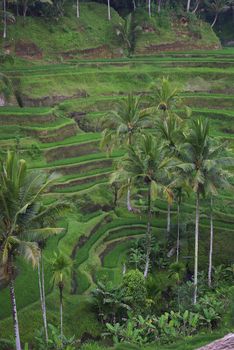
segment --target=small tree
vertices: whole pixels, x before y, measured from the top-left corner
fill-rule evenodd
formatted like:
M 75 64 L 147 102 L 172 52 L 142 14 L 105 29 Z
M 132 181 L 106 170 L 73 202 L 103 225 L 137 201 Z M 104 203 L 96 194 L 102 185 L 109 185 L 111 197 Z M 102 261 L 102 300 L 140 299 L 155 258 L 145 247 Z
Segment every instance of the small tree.
M 65 283 L 66 277 L 68 277 L 71 273 L 72 265 L 72 261 L 66 256 L 60 252 L 58 254 L 56 253 L 54 254 L 54 258 L 52 261 L 52 270 L 53 276 L 52 278 L 53 284 L 56 284 L 59 290 L 60 310 L 60 331 L 61 339 L 63 336 L 63 294 Z
M 117 35 L 121 40 L 124 47 L 127 51 L 128 52 L 128 56 L 130 57 L 134 54 L 136 43 L 136 41 L 142 31 L 142 27 L 136 24 L 134 18 L 134 16 L 131 12 L 126 18 L 124 22 L 124 24 L 120 23 L 114 27 Z
M 146 301 L 147 293 L 144 276 L 139 270 L 131 270 L 124 275 L 123 280 L 123 288 L 125 297 L 129 298 L 132 308 L 133 312 L 137 314 L 137 313 L 141 312 L 144 307 L 145 307 Z

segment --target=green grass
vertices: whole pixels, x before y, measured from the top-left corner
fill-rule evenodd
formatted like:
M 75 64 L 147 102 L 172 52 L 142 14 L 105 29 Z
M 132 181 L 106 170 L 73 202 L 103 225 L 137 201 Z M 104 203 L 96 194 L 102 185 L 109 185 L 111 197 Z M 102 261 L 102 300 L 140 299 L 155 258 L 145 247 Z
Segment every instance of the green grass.
M 23 26 L 23 22 L 21 18 L 18 19 L 15 25 L 9 26 L 9 41 L 14 40 L 13 43 L 17 43 L 21 40 L 32 42 L 42 51 L 45 57 L 61 58 L 63 52 L 71 50 L 80 50 L 92 47 L 97 47 L 108 43 L 114 46 L 115 42 L 112 33 L 113 24 L 122 21 L 115 11 L 112 11 L 112 22 L 107 21 L 107 11 L 106 6 L 100 4 L 88 3 L 81 3 L 81 16 L 78 21 L 76 17 L 76 10 L 74 6 L 67 6 L 66 12 L 66 16 L 60 18 L 57 27 L 54 21 L 49 21 L 41 17 L 27 17 L 25 26 Z

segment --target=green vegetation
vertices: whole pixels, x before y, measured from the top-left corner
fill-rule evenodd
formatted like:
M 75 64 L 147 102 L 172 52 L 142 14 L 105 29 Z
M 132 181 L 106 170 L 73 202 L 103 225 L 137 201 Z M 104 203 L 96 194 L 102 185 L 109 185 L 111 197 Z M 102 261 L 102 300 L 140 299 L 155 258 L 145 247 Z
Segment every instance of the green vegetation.
M 49 3 L 31 5 L 24 20 L 20 15 L 13 24 L 7 26 L 7 37 L 4 43 L 5 50 L 13 54 L 15 63 L 3 62 L 1 69 L 4 77 L 0 96 L 5 106 L 0 107 L 0 143 L 1 170 L 9 150 L 14 151 L 19 159 L 25 159 L 28 173 L 40 175 L 43 180 L 56 172 L 56 177 L 40 198 L 34 211 L 41 218 L 36 223 L 37 229 L 51 226 L 60 228 L 39 239 L 34 231 L 27 234 L 23 210 L 13 232 L 27 237 L 31 251 L 18 249 L 19 241 L 9 242 L 10 256 L 12 244 L 15 274 L 11 274 L 14 286 L 22 348 L 27 342 L 36 349 L 54 348 L 70 350 L 135 349 L 195 349 L 233 330 L 233 287 L 233 170 L 234 130 L 232 124 L 233 116 L 234 50 L 230 48 L 221 49 L 218 39 L 208 24 L 191 13 L 187 15 L 181 7 L 173 8 L 175 15 L 172 22 L 172 10 L 163 6 L 158 14 L 153 1 L 151 19 L 145 9 L 145 1 L 133 14 L 128 24 L 120 15 L 133 5 L 126 1 L 118 12 L 111 8 L 111 21 L 107 20 L 108 10 L 104 4 L 80 2 L 80 18 L 76 18 L 76 8 L 67 4 L 58 6 L 62 12 L 57 14 Z M 8 280 L 0 263 L 0 349 L 12 349 L 14 342 Z M 199 220 L 199 235 L 194 236 L 196 207 L 198 203 L 200 212 Z M 32 248 L 36 254 L 36 271 L 22 257 L 32 260 Z M 194 271 L 194 250 L 195 238 L 200 247 L 195 253 L 198 269 Z M 200 153 L 199 171 L 195 174 L 193 161 Z M 0 246 L 4 245 L 4 234 L 0 234 Z M 15 12 L 16 8 L 13 2 L 8 10 Z M 122 38 L 115 32 L 123 28 Z M 133 40 L 128 48 L 126 38 Z M 6 222 L 1 216 L 2 230 Z M 194 200 L 199 192 L 199 203 Z M 3 204 L 0 199 L 1 213 Z

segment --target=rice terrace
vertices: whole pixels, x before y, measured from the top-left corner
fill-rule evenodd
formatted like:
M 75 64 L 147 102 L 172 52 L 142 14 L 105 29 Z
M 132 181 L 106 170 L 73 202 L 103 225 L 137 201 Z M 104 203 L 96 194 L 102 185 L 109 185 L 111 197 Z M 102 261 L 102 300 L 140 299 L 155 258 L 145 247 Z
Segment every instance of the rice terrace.
M 234 35 L 234 0 L 29 0 L 2 0 L 0 32 L 1 37 L 0 66 L 0 350 L 175 350 L 234 350 Z

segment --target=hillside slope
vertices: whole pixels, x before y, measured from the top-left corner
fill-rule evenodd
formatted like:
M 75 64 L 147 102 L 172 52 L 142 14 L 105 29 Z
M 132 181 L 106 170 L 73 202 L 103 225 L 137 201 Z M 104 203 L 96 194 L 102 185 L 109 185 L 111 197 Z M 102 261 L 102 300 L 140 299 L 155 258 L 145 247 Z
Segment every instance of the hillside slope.
M 115 32 L 115 24 L 123 23 L 124 19 L 120 17 L 116 11 L 112 9 L 112 20 L 108 22 L 107 15 L 107 6 L 100 4 L 90 2 L 81 4 L 81 17 L 76 19 L 76 11 L 75 7 L 66 9 L 66 15 L 57 21 L 56 20 L 40 17 L 27 17 L 25 25 L 22 18 L 18 17 L 15 23 L 8 26 L 8 37 L 4 45 L 6 51 L 21 57 L 33 60 L 52 59 L 57 61 L 61 61 L 75 57 L 96 58 L 102 58 L 119 57 L 124 55 L 124 50 L 123 45 L 118 39 Z M 156 15 L 150 19 L 145 11 L 139 9 L 134 16 L 136 23 L 142 27 L 142 31 L 136 43 L 136 54 L 150 54 L 161 51 L 181 51 L 195 49 L 215 49 L 220 47 L 219 40 L 209 25 L 199 20 L 194 17 L 186 19 L 183 17 L 176 17 L 173 13 L 160 16 Z

